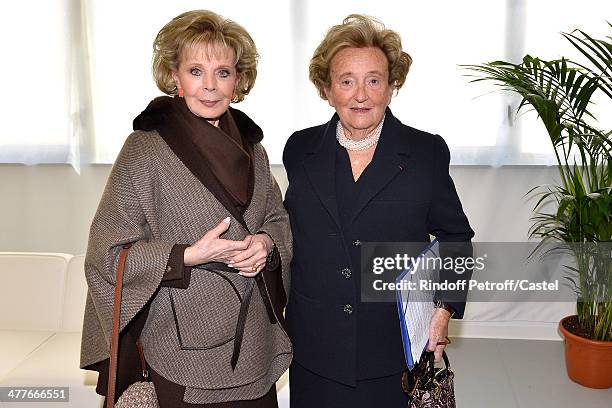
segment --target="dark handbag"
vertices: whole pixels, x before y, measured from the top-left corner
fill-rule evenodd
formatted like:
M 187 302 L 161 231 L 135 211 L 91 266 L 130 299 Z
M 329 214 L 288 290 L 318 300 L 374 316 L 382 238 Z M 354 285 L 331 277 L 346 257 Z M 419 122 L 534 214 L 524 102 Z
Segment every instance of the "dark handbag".
M 154 386 L 152 382 L 148 381 L 148 373 L 146 367 L 143 350 L 139 340 L 137 340 L 137 344 L 141 365 L 143 380 L 132 384 L 123 392 L 116 404 L 114 403 L 115 397 L 118 361 L 119 333 L 123 279 L 126 258 L 131 244 L 125 244 L 120 252 L 116 276 L 114 304 L 111 339 L 109 371 L 107 398 L 107 408 L 158 408 L 158 402 Z
M 421 358 L 420 362 L 414 367 L 412 371 L 405 371 L 402 375 L 402 388 L 409 398 L 409 408 L 456 408 L 454 392 L 454 373 L 450 366 L 449 360 L 445 352 L 443 352 L 443 358 L 445 367 L 440 368 L 436 368 L 434 364 L 434 352 L 425 352 Z

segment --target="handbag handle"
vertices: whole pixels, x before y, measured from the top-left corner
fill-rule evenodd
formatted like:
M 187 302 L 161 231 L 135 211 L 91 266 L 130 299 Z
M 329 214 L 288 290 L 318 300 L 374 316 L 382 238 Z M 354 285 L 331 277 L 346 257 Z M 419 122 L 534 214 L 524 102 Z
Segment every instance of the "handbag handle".
M 433 367 L 435 362 L 435 360 L 434 362 L 435 356 L 434 352 L 427 352 L 428 364 L 429 366 Z M 444 362 L 447 369 L 450 367 L 450 363 L 447 355 L 445 351 L 443 349 L 443 352 L 442 357 Z
M 110 352 L 109 375 L 108 381 L 107 404 L 107 408 L 114 408 L 116 386 L 117 372 L 118 348 L 119 344 L 119 333 L 121 309 L 123 278 L 125 264 L 129 249 L 132 244 L 124 244 L 120 253 L 116 276 L 116 280 L 114 298 L 114 304 L 112 326 Z
M 427 377 L 425 383 L 432 381 L 435 377 L 435 363 L 434 358 L 435 360 L 434 352 L 426 352 L 427 358 Z M 446 369 L 450 369 L 450 363 L 447 355 L 444 349 L 442 355 L 443 359 Z

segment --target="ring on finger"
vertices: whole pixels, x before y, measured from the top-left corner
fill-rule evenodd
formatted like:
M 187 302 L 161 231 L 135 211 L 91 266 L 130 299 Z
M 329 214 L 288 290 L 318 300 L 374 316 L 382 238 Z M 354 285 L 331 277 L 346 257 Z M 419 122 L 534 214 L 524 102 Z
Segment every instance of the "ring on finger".
M 251 267 L 252 272 L 256 272 L 258 267 L 259 266 L 255 263 L 254 265 L 253 263 L 252 269 Z

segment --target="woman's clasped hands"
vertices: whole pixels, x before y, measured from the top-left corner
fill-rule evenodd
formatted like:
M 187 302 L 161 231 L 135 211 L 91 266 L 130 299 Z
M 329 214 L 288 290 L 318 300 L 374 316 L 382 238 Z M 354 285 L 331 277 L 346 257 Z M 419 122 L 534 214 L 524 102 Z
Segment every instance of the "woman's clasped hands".
M 247 277 L 255 277 L 265 266 L 268 254 L 273 248 L 273 240 L 266 234 L 247 235 L 243 240 L 232 240 L 220 238 L 228 230 L 231 221 L 230 217 L 227 217 L 192 245 L 186 248 L 184 254 L 184 262 L 185 266 L 191 266 L 211 262 L 221 262 L 238 270 L 240 275 Z

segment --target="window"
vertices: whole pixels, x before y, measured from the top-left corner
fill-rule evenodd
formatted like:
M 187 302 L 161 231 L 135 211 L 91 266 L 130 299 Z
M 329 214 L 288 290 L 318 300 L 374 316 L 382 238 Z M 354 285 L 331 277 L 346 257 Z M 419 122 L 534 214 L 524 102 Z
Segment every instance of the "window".
M 256 85 L 244 102 L 235 105 L 254 119 L 264 129 L 264 142 L 272 163 L 280 163 L 284 143 L 293 131 L 326 122 L 334 110 L 319 97 L 308 79 L 308 66 L 311 55 L 329 27 L 340 23 L 349 13 L 362 13 L 376 17 L 402 36 L 404 49 L 413 57 L 414 62 L 405 85 L 390 103 L 394 114 L 406 124 L 443 136 L 451 147 L 454 164 L 554 164 L 547 135 L 531 112 L 515 117 L 516 97 L 495 92 L 491 83 L 471 84 L 460 64 L 474 64 L 500 59 L 519 61 L 526 52 L 547 57 L 575 54 L 559 33 L 578 27 L 602 36 L 609 32 L 603 16 L 612 15 L 612 3 L 586 0 L 578 7 L 566 0 L 553 3 L 522 0 L 503 2 L 480 0 L 457 2 L 434 0 L 427 2 L 310 0 L 267 3 L 239 0 L 211 5 L 193 0 L 180 2 L 154 1 L 36 0 L 32 2 L 6 5 L 0 32 L 6 40 L 5 55 L 10 56 L 0 69 L 10 91 L 1 103 L 3 112 L 8 112 L 0 137 L 0 162 L 26 163 L 67 162 L 78 167 L 80 162 L 112 163 L 131 129 L 132 119 L 143 110 L 151 99 L 159 95 L 151 75 L 152 42 L 159 29 L 173 17 L 187 10 L 207 7 L 243 25 L 255 39 L 261 56 Z M 603 104 L 595 109 L 609 112 L 611 106 Z M 611 120 L 612 114 L 600 115 Z
M 70 12 L 69 0 L 59 0 L 52 2 L 44 0 L 4 3 L 0 26 L 0 36 L 3 40 L 3 61 L 0 65 L 0 76 L 3 80 L 5 93 L 0 104 L 3 125 L 0 131 L 0 162 L 37 163 L 69 162 L 72 148 L 74 154 L 73 135 L 78 122 L 78 108 L 73 104 L 71 78 L 73 73 L 71 33 L 74 17 Z

